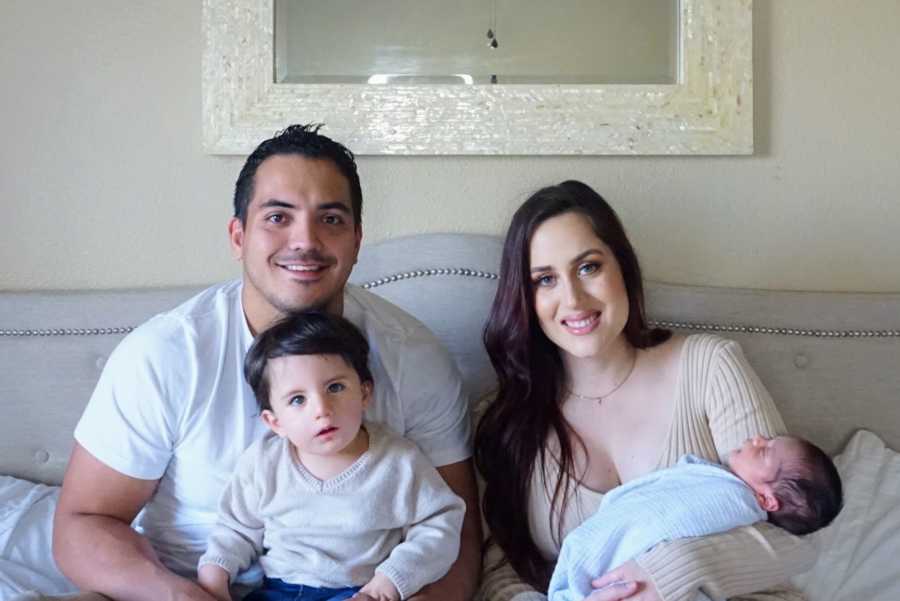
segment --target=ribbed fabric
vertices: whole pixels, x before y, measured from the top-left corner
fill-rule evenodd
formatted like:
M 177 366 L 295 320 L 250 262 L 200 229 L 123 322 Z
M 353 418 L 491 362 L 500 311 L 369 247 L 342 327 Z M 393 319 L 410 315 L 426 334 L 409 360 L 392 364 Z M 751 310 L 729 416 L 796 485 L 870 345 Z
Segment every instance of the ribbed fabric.
M 742 528 L 720 535 L 695 539 L 686 539 L 661 545 L 638 559 L 638 564 L 651 574 L 663 599 L 690 599 L 699 586 L 713 599 L 804 599 L 801 594 L 785 583 L 788 577 L 811 569 L 816 554 L 809 543 L 767 523 L 754 526 Z M 762 587 L 768 590 L 754 594 L 748 593 Z
M 673 466 L 682 455 L 691 454 L 713 461 L 721 461 L 745 440 L 753 435 L 776 436 L 787 431 L 771 397 L 746 360 L 738 344 L 715 335 L 689 335 L 683 346 L 673 419 L 657 469 Z M 812 544 L 766 523 L 712 536 L 674 541 L 659 545 L 638 558 L 638 563 L 649 575 L 664 601 L 694 601 L 695 592 L 701 587 L 712 599 L 732 598 L 757 601 L 796 600 L 804 598 L 788 585 L 778 586 L 790 576 L 808 570 L 816 558 Z M 552 487 L 536 468 L 530 496 L 529 517 L 532 535 L 546 557 L 556 557 L 560 549 L 548 520 Z M 521 581 L 508 564 L 498 570 L 485 573 L 482 586 L 484 598 L 489 601 L 509 601 L 526 591 L 537 592 Z M 577 488 L 577 497 L 562 513 L 563 534 L 569 533 L 597 509 L 603 495 L 585 488 Z M 555 466 L 546 466 L 552 481 L 556 473 Z
M 675 466 L 655 471 L 622 484 L 606 494 L 597 512 L 566 536 L 548 590 L 549 601 L 581 601 L 592 593 L 592 580 L 638 556 L 662 542 L 727 532 L 736 528 L 766 520 L 766 512 L 759 506 L 753 489 L 734 474 L 717 464 L 686 454 Z
M 546 596 L 521 580 L 518 575 L 508 562 L 503 561 L 503 551 L 493 542 L 484 553 L 482 581 L 480 588 L 476 597 L 476 601 L 510 601 L 515 597 L 516 601 L 546 601 Z M 499 560 L 503 562 L 497 568 Z

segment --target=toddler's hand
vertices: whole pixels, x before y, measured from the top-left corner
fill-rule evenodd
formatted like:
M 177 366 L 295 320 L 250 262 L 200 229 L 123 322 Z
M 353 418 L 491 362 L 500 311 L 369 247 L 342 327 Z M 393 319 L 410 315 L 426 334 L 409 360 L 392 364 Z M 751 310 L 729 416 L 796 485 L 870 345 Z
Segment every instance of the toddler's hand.
M 376 601 L 400 601 L 400 596 L 399 592 L 390 579 L 381 573 L 376 571 L 372 579 L 365 585 L 359 591 L 358 595 L 364 594 L 370 597 Z
M 229 575 L 227 571 L 217 565 L 209 564 L 205 564 L 198 569 L 198 582 L 202 588 L 219 601 L 232 601 L 229 589 Z

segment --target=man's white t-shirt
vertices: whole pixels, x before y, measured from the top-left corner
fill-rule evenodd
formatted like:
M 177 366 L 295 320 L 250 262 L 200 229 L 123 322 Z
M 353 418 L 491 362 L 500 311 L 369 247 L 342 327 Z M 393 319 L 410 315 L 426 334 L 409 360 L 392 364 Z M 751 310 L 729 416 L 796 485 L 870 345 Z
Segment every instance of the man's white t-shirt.
M 133 525 L 150 540 L 165 565 L 181 575 L 193 575 L 217 515 L 217 503 L 243 451 L 268 431 L 260 419 L 255 397 L 243 377 L 243 359 L 253 340 L 241 306 L 241 281 L 234 281 L 207 289 L 171 311 L 156 316 L 130 333 L 112 353 L 75 431 L 76 441 L 101 462 L 129 477 L 159 481 L 158 488 Z M 346 286 L 343 315 L 363 331 L 371 347 L 369 364 L 375 383 L 374 401 L 366 411 L 366 420 L 386 424 L 391 430 L 415 442 L 436 467 L 465 460 L 471 456 L 471 424 L 461 378 L 449 354 L 423 325 L 396 306 L 358 287 Z

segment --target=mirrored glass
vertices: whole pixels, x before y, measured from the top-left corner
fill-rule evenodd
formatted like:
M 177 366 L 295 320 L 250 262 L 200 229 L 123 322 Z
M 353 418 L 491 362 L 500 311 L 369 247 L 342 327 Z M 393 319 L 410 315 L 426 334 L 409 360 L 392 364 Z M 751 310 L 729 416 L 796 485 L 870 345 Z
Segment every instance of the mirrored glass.
M 275 0 L 275 82 L 282 83 L 457 84 L 676 84 L 678 64 L 678 0 L 484 0 Z

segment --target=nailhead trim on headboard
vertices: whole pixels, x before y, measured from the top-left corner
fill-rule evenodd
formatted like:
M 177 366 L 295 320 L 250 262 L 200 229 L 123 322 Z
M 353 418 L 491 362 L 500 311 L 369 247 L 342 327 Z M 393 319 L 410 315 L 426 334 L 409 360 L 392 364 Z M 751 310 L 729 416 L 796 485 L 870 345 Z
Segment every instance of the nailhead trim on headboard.
M 832 338 L 894 337 L 900 337 L 900 330 L 821 330 L 782 328 L 774 328 L 757 326 L 712 324 L 706 323 L 661 321 L 648 320 L 649 325 L 662 328 L 720 332 L 734 332 L 797 336 Z
M 826 330 L 767 327 L 763 326 L 684 322 L 660 321 L 650 320 L 649 325 L 656 327 L 696 331 L 729 332 L 825 338 L 873 338 L 900 337 L 900 329 L 882 330 Z M 361 288 L 368 289 L 376 288 L 397 281 L 421 277 L 438 276 L 455 276 L 476 277 L 494 280 L 498 278 L 498 274 L 465 268 L 437 268 L 398 273 L 362 284 Z M 0 329 L 0 337 L 75 336 L 88 336 L 126 334 L 134 330 L 133 325 L 107 328 L 73 329 L 69 328 L 55 329 Z
M 35 337 L 58 336 L 91 336 L 104 335 L 127 334 L 133 330 L 134 326 L 124 326 L 120 327 L 100 328 L 68 328 L 46 329 L 6 329 L 0 330 L 0 337 Z
M 370 289 L 401 280 L 420 277 L 444 275 L 458 275 L 491 279 L 498 279 L 498 274 L 463 268 L 439 268 L 437 269 L 420 270 L 409 272 L 404 272 L 362 284 L 361 287 L 365 289 Z

